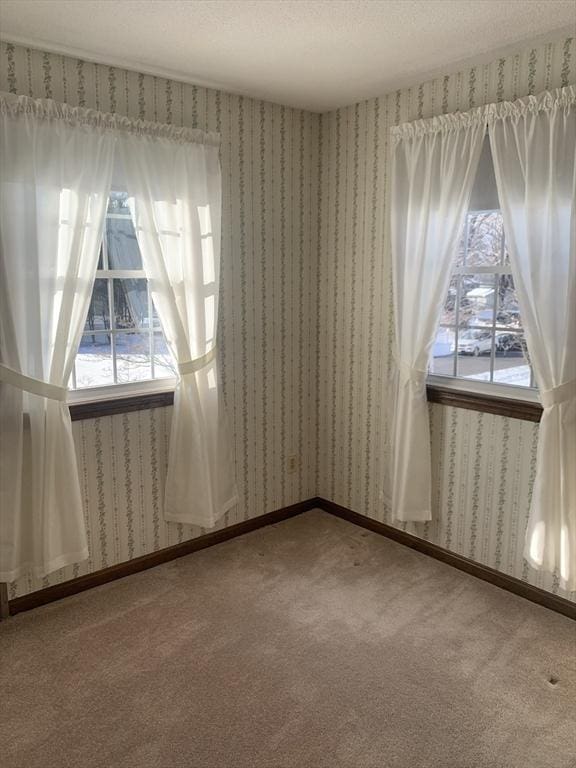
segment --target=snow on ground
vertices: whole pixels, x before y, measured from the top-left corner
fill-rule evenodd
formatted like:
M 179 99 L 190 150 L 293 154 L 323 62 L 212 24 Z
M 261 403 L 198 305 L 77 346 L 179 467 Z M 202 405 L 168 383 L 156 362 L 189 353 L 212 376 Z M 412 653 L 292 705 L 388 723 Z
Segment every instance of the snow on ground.
M 519 365 L 512 367 L 494 370 L 494 382 L 518 386 L 530 387 L 530 367 L 527 365 Z M 490 381 L 490 371 L 465 376 L 466 378 L 486 381 Z
M 113 362 L 110 354 L 83 353 L 80 351 L 76 358 L 76 388 L 83 388 L 110 385 L 114 384 L 113 369 Z M 145 354 L 130 353 L 117 355 L 117 383 L 126 383 L 142 381 L 151 379 L 151 364 L 150 357 Z M 170 378 L 175 376 L 175 370 L 170 358 L 165 355 L 154 355 L 154 379 Z

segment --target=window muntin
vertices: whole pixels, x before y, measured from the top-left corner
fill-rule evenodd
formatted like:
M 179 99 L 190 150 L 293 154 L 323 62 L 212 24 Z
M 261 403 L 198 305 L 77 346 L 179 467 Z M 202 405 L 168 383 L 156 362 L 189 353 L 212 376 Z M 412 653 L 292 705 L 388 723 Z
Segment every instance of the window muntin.
M 463 236 L 458 246 L 456 266 L 450 284 L 432 354 L 430 373 L 444 377 L 527 388 L 535 388 L 534 376 L 529 361 L 505 239 L 501 212 L 497 210 L 468 212 Z
M 176 375 L 176 369 L 151 297 L 130 212 L 128 193 L 112 192 L 109 197 L 105 228 L 89 310 L 73 370 L 71 388 L 76 390 L 134 384 L 162 379 L 173 379 Z

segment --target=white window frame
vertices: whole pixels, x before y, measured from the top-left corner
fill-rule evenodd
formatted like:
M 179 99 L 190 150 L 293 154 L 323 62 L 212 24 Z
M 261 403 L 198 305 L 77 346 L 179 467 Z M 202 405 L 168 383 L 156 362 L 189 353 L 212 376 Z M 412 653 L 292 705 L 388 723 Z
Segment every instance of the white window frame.
M 178 380 L 177 376 L 158 379 L 147 379 L 142 381 L 110 384 L 93 387 L 84 387 L 76 389 L 75 364 L 72 375 L 72 388 L 68 390 L 67 403 L 83 403 L 164 392 L 174 391 Z M 113 286 L 112 279 L 148 279 L 143 269 L 109 269 L 106 229 L 105 225 L 101 242 L 102 264 L 103 268 L 96 271 L 94 280 L 103 279 L 107 280 L 109 310 L 112 316 L 114 310 L 113 297 Z M 115 345 L 115 338 L 118 333 L 125 333 L 130 331 L 111 327 L 103 331 L 97 331 L 98 335 L 104 333 L 110 337 L 112 361 L 115 379 L 117 365 Z M 153 347 L 154 335 L 158 330 L 151 322 L 148 330 L 151 370 L 154 371 L 154 352 Z M 131 219 L 130 214 L 112 213 L 106 212 L 106 221 L 110 219 Z M 148 286 L 148 317 L 153 318 L 151 293 Z M 83 335 L 88 332 L 83 328 Z
M 539 402 L 538 390 L 531 369 L 531 387 L 526 387 L 498 382 L 478 380 L 456 375 L 450 376 L 429 372 L 427 379 L 427 385 L 450 389 L 461 392 L 522 401 Z M 512 274 L 511 266 L 506 270 L 502 259 L 498 265 L 484 266 L 475 265 L 454 267 L 451 278 L 457 275 L 474 274 L 491 274 L 495 275 Z M 492 348 L 490 354 L 490 371 L 493 375 L 495 356 L 495 344 L 496 334 L 499 330 L 496 324 L 497 310 L 497 301 L 495 296 L 492 323 L 489 327 L 492 337 Z M 460 295 L 460 289 L 456 297 L 457 307 L 454 345 L 455 366 L 458 359 L 458 314 Z M 475 214 L 501 212 L 501 209 L 471 210 L 466 215 L 465 231 L 464 235 L 466 244 L 468 241 L 468 228 L 469 214 Z M 501 243 L 504 250 L 505 233 Z M 446 327 L 439 323 L 439 327 Z

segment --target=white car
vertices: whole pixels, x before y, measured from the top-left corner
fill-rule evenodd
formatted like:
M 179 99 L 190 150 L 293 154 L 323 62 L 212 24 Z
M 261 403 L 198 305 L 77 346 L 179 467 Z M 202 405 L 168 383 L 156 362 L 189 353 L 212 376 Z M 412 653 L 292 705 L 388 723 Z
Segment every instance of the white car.
M 491 333 L 480 330 L 467 330 L 460 333 L 458 337 L 458 354 L 463 355 L 471 355 L 478 356 L 482 354 L 490 354 L 492 347 L 492 337 Z

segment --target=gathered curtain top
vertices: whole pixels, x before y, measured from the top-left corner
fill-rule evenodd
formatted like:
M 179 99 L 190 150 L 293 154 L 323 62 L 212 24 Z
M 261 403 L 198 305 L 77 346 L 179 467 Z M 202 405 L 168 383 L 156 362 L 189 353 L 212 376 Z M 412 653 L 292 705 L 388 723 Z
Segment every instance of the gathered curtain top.
M 488 121 L 506 118 L 518 118 L 529 113 L 533 114 L 544 111 L 551 111 L 559 109 L 568 110 L 576 105 L 576 86 L 571 85 L 565 87 L 543 92 L 537 95 L 531 95 L 512 102 L 503 102 L 491 104 L 487 106 L 488 113 L 487 117 Z
M 426 119 L 419 119 L 415 121 L 403 123 L 390 129 L 392 137 L 397 140 L 402 139 L 410 139 L 428 134 L 441 133 L 446 133 L 471 127 L 486 122 L 486 107 L 478 107 L 466 112 L 458 112 L 436 116 Z
M 47 99 L 36 99 L 23 95 L 0 92 L 0 114 L 15 117 L 22 115 L 28 115 L 39 120 L 60 121 L 72 126 L 86 125 L 106 130 L 129 133 L 154 138 L 163 138 L 179 143 L 194 143 L 219 147 L 220 143 L 220 134 L 213 132 L 205 132 L 199 129 L 159 123 L 138 119 L 134 119 L 113 113 L 105 113 L 97 110 L 77 107 Z
M 468 128 L 483 123 L 487 124 L 496 120 L 508 118 L 517 119 L 529 113 L 535 114 L 542 111 L 552 111 L 559 108 L 567 111 L 576 104 L 576 86 L 571 85 L 534 95 L 530 95 L 512 102 L 493 103 L 464 112 L 457 112 L 409 122 L 391 127 L 390 132 L 392 137 L 396 142 L 403 139 L 410 139 L 428 134 L 449 132 Z

